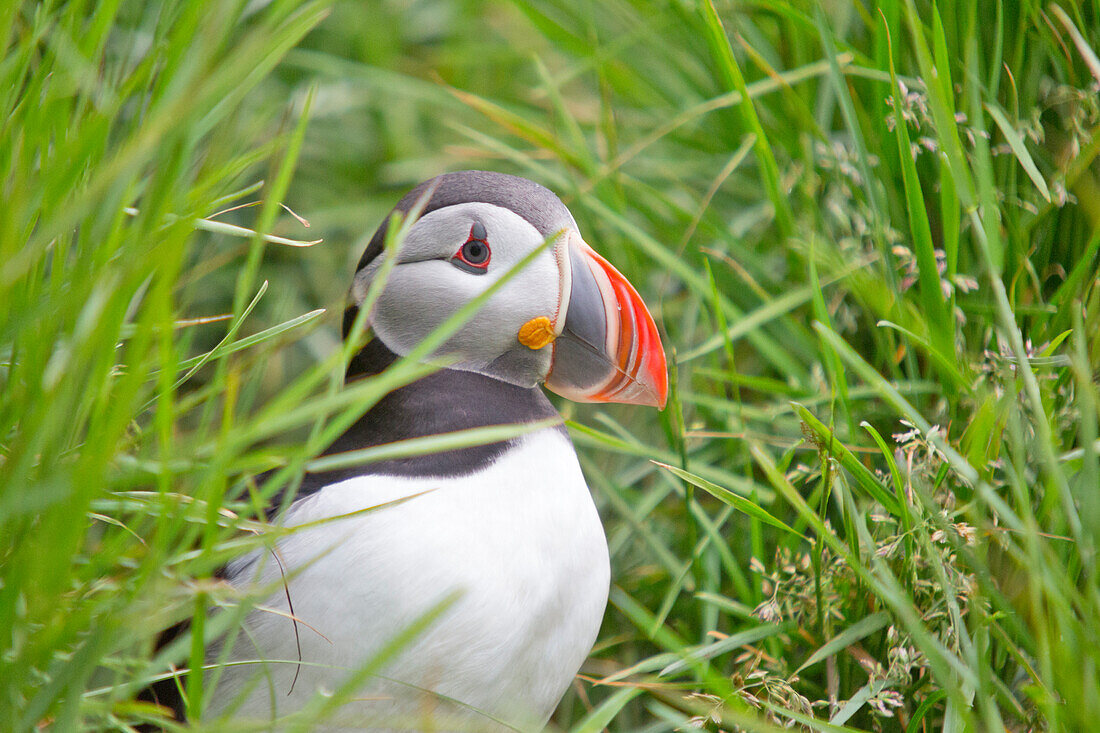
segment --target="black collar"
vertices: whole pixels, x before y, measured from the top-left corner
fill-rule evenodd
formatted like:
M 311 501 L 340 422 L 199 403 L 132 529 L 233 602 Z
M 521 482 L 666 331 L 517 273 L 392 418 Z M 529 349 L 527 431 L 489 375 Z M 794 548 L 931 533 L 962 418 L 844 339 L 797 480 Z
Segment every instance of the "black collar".
M 456 370 L 441 370 L 386 395 L 346 432 L 324 451 L 324 455 L 344 452 L 381 444 L 464 429 L 494 425 L 533 422 L 559 415 L 540 388 L 523 388 L 475 373 Z M 434 454 L 382 461 L 358 467 L 305 474 L 297 498 L 311 494 L 328 485 L 356 476 L 373 474 L 420 477 L 455 477 L 468 475 L 488 466 L 514 444 L 515 439 Z M 348 382 L 378 374 L 398 358 L 376 337 L 351 360 L 347 376 Z

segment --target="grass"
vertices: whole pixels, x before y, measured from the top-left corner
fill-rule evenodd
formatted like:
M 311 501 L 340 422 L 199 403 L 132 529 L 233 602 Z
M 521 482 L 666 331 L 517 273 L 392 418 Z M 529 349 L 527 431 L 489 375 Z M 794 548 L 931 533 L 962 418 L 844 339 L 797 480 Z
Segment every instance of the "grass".
M 136 695 L 151 680 L 203 663 L 204 643 L 246 608 L 212 577 L 221 564 L 257 544 L 264 501 L 298 476 L 320 449 L 386 391 L 422 372 L 412 363 L 343 391 L 338 321 L 349 271 L 384 214 L 410 185 L 444 170 L 480 166 L 529 176 L 561 194 L 589 240 L 631 279 L 654 308 L 673 368 L 666 412 L 562 404 L 607 529 L 613 565 L 611 604 L 596 649 L 553 720 L 563 731 L 774 730 L 1091 730 L 1100 715 L 1100 468 L 1098 434 L 1100 339 L 1100 6 L 1096 2 L 1004 3 L 983 0 L 699 3 L 431 0 L 409 4 L 203 0 L 185 3 L 6 3 L 0 15 L 0 581 L 0 727 L 123 730 L 163 715 Z M 193 634 L 156 652 L 159 631 L 191 616 Z M 200 675 L 185 687 L 192 714 L 205 705 Z M 252 232 L 323 243 L 305 249 L 270 242 Z M 274 467 L 275 479 L 258 487 L 252 477 Z

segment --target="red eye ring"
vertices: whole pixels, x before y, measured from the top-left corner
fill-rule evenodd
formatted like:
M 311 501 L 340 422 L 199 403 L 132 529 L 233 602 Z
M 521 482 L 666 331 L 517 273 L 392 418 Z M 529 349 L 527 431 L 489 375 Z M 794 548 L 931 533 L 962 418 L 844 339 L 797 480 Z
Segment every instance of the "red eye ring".
M 452 258 L 452 262 L 464 269 L 479 274 L 486 271 L 491 259 L 491 249 L 488 243 L 485 227 L 476 221 L 472 226 L 468 239 L 463 244 Z

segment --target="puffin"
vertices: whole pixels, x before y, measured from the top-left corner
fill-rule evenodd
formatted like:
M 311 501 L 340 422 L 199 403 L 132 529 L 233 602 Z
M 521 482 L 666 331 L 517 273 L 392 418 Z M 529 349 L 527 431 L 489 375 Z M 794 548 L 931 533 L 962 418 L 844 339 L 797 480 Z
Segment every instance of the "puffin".
M 261 598 L 240 625 L 208 651 L 213 686 L 206 715 L 282 731 L 338 694 L 317 730 L 533 731 L 543 729 L 594 644 L 607 604 L 610 579 L 608 548 L 599 516 L 561 417 L 539 385 L 571 401 L 628 403 L 663 408 L 667 393 L 666 359 L 654 320 L 632 284 L 582 239 L 572 213 L 551 190 L 524 178 L 482 170 L 445 173 L 415 187 L 396 204 L 395 212 L 414 217 L 367 317 L 369 341 L 349 362 L 347 381 L 370 378 L 409 353 L 451 315 L 509 273 L 509 277 L 429 359 L 447 365 L 387 394 L 324 452 L 328 455 L 480 426 L 536 424 L 528 433 L 489 444 L 305 475 L 286 511 L 272 520 L 283 528 L 269 546 L 233 560 L 224 571 L 230 585 Z M 357 263 L 344 317 L 345 339 L 383 265 L 388 216 Z

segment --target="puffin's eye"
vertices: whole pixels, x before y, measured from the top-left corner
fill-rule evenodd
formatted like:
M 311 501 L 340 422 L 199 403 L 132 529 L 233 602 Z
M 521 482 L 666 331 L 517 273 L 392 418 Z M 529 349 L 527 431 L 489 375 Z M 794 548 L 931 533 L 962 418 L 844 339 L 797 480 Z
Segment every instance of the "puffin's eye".
M 471 227 L 471 231 L 467 240 L 453 257 L 451 262 L 461 269 L 474 274 L 483 274 L 487 269 L 491 256 L 491 252 L 484 226 L 478 222 Z
M 474 265 L 480 265 L 488 261 L 490 253 L 488 246 L 483 242 L 479 240 L 469 240 L 464 245 L 461 252 L 462 259 L 469 264 Z

